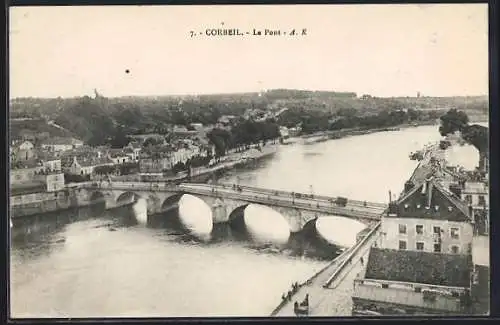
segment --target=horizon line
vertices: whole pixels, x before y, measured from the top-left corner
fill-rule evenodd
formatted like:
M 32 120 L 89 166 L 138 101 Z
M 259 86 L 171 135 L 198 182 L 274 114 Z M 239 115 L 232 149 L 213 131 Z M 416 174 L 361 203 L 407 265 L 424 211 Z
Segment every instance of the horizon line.
M 370 96 L 373 98 L 382 98 L 386 99 L 397 98 L 451 98 L 456 97 L 460 98 L 473 97 L 489 97 L 489 93 L 460 95 L 428 95 L 422 94 L 418 97 L 414 95 L 413 96 L 403 95 L 382 96 L 378 96 L 367 93 L 360 93 L 353 91 L 323 90 L 297 89 L 295 88 L 272 88 L 267 90 L 257 91 L 223 92 L 202 93 L 166 94 L 154 94 L 142 95 L 136 94 L 113 96 L 106 96 L 96 90 L 100 97 L 111 99 L 130 98 L 130 97 L 137 98 L 164 97 L 197 97 L 210 96 L 231 95 L 260 94 L 264 94 L 270 91 L 282 90 L 287 91 L 299 91 L 315 93 L 319 93 L 324 92 L 324 93 L 355 94 L 356 98 L 366 95 Z M 20 99 L 75 99 L 87 97 L 95 98 L 95 91 L 93 95 L 84 94 L 69 96 L 56 96 L 58 97 L 50 96 L 45 97 L 43 96 L 18 96 L 9 98 L 9 101 Z

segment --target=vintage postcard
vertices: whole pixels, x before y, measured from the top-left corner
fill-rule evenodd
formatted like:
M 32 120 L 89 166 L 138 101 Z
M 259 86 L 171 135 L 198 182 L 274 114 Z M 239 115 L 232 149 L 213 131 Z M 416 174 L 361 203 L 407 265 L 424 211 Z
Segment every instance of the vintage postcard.
M 486 4 L 408 5 L 143 6 L 11 7 L 9 32 L 10 258 L 10 318 L 148 317 L 297 317 L 489 315 L 489 249 L 488 8 Z

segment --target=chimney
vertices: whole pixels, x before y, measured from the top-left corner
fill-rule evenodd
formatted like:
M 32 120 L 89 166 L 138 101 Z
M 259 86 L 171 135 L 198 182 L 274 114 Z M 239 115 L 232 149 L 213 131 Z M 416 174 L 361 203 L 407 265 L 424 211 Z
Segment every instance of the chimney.
M 433 185 L 430 179 L 426 181 L 427 185 L 427 207 L 431 208 L 432 193 Z

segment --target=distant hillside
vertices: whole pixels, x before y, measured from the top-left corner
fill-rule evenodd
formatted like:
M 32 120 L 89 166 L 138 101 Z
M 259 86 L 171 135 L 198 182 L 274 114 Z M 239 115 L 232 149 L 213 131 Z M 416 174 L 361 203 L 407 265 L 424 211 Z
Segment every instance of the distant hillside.
M 10 101 L 10 118 L 39 118 L 39 122 L 17 122 L 11 125 L 11 135 L 16 136 L 23 128 L 39 132 L 48 132 L 52 135 L 59 135 L 65 131 L 40 122 L 45 119 L 51 120 L 72 133 L 78 138 L 92 145 L 104 144 L 114 138 L 122 138 L 128 134 L 151 133 L 167 134 L 167 125 L 172 124 L 185 125 L 192 123 L 215 124 L 222 115 L 242 116 L 248 110 L 272 111 L 277 112 L 287 107 L 287 113 L 281 114 L 278 122 L 282 125 L 294 125 L 310 118 L 325 121 L 334 120 L 341 116 L 362 116 L 405 109 L 430 110 L 456 108 L 465 112 L 473 119 L 484 119 L 488 112 L 488 100 L 487 96 L 469 97 L 403 97 L 383 98 L 366 95 L 359 96 L 353 92 L 315 91 L 287 89 L 275 89 L 260 93 L 254 92 L 234 94 L 220 94 L 193 96 L 160 96 L 105 98 L 96 93 L 96 98 L 87 97 L 46 99 L 40 98 L 18 98 Z
M 44 133 L 48 133 L 48 137 L 75 137 L 75 134 L 69 131 L 62 129 L 50 124 L 44 119 L 38 118 L 40 119 L 32 119 L 22 120 L 12 119 L 9 121 L 10 131 L 10 135 L 11 139 L 18 139 L 27 134 L 38 135 Z

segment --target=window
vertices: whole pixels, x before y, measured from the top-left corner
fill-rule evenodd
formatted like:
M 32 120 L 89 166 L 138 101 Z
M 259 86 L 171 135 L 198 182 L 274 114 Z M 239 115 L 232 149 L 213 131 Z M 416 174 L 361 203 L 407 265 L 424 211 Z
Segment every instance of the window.
M 458 239 L 459 237 L 459 228 L 451 228 L 450 230 L 450 234 L 452 239 Z
M 399 233 L 402 234 L 406 234 L 406 225 L 400 224 L 399 225 Z
M 483 195 L 479 195 L 478 198 L 478 204 L 482 206 L 486 205 L 485 197 Z
M 416 233 L 419 234 L 423 234 L 423 225 L 416 225 Z
M 472 196 L 468 194 L 468 195 L 465 196 L 465 199 L 466 203 L 467 203 L 471 204 L 472 202 Z
M 433 233 L 436 234 L 440 234 L 441 232 L 441 230 L 439 226 L 434 226 L 433 229 Z
M 419 251 L 423 251 L 424 249 L 424 243 L 422 242 L 417 242 L 416 245 L 416 249 Z
M 382 286 L 382 288 L 386 289 L 389 288 L 389 285 L 385 283 L 383 283 Z
M 435 244 L 434 245 L 434 252 L 438 253 L 441 252 L 441 244 L 437 243 Z
M 459 247 L 455 245 L 453 245 L 452 247 L 451 245 L 451 250 L 453 254 L 458 254 L 459 252 Z
M 401 250 L 405 250 L 407 249 L 407 245 L 406 241 L 399 241 L 399 249 Z
M 21 180 L 22 176 L 19 174 L 18 173 L 15 177 L 16 180 Z

